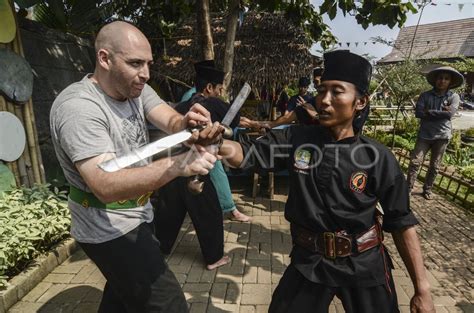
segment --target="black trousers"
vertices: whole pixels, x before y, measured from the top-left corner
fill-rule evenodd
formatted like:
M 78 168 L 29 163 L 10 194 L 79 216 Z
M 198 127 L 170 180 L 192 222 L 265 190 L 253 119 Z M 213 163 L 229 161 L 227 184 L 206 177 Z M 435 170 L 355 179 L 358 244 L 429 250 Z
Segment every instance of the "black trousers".
M 89 258 L 93 260 L 107 280 L 98 312 L 109 313 L 116 313 L 173 312 L 181 313 L 188 312 L 187 304 L 183 293 L 177 280 L 166 264 L 160 250 L 158 241 L 154 235 L 153 224 L 143 223 L 130 232 L 114 240 L 99 244 L 93 244 L 79 243 Z
M 203 192 L 197 195 L 192 194 L 187 190 L 188 178 L 184 177 L 180 177 L 172 181 L 165 186 L 160 188 L 158 198 L 154 201 L 155 211 L 155 225 L 156 235 L 161 245 L 162 252 L 166 254 L 170 253 L 178 234 L 187 212 L 192 220 L 206 264 L 213 264 L 223 257 L 224 238 L 223 229 L 223 217 L 217 194 L 209 175 L 200 177 L 204 182 Z
M 391 292 L 389 292 L 385 285 L 370 287 L 331 287 L 311 282 L 304 277 L 294 266 L 290 265 L 285 272 L 273 294 L 269 310 L 269 313 L 327 313 L 330 303 L 336 295 L 341 301 L 346 313 L 399 313 L 397 298 L 392 275 L 390 275 L 390 286 Z

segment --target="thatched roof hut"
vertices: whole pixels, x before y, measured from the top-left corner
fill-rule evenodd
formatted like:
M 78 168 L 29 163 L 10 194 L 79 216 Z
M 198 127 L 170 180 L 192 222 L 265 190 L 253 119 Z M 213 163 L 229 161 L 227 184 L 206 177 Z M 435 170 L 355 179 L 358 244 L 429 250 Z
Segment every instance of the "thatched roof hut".
M 242 24 L 237 29 L 235 45 L 235 53 L 231 89 L 238 89 L 245 80 L 255 89 L 260 89 L 264 86 L 271 88 L 277 88 L 288 82 L 296 80 L 301 76 L 305 75 L 309 76 L 313 67 L 318 63 L 319 59 L 308 53 L 312 43 L 305 34 L 302 29 L 294 26 L 281 14 L 257 13 L 245 13 Z M 176 31 L 171 39 L 150 39 L 154 48 L 160 47 L 162 55 L 153 67 L 152 78 L 156 81 L 162 81 L 166 77 L 192 85 L 194 77 L 193 63 L 199 60 L 199 47 L 196 18 L 190 18 L 190 22 Z M 217 65 L 222 68 L 224 56 L 226 33 L 226 18 L 214 16 L 211 22 L 214 44 L 215 57 Z

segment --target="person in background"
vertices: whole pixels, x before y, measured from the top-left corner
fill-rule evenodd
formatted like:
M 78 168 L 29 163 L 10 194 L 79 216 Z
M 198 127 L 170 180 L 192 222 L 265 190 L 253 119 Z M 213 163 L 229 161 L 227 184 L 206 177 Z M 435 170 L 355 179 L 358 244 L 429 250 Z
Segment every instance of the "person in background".
M 194 85 L 193 87 L 189 89 L 185 92 L 181 98 L 180 102 L 184 102 L 190 100 L 194 93 L 195 95 L 196 91 L 196 87 Z
M 315 96 L 316 96 L 317 91 L 317 87 L 318 87 L 321 81 L 321 77 L 323 72 L 323 67 L 317 67 L 313 69 L 312 78 L 312 86 L 311 84 L 307 91 Z
M 188 188 L 189 178 L 177 178 L 160 189 L 156 204 L 156 217 L 155 221 L 156 235 L 161 244 L 161 250 L 166 254 L 170 253 L 178 235 L 187 212 L 190 217 L 197 235 L 207 269 L 212 270 L 230 262 L 230 258 L 224 254 L 224 236 L 222 218 L 222 210 L 215 187 L 209 175 L 199 177 L 204 184 L 202 192 L 198 194 L 192 194 Z M 230 107 L 218 98 L 222 93 L 224 72 L 216 69 L 212 60 L 195 63 L 196 79 L 196 92 L 188 101 L 179 103 L 174 109 L 183 114 L 189 111 L 195 103 L 199 103 L 204 107 L 211 109 L 210 114 L 211 120 L 221 120 Z M 234 119 L 232 126 L 236 123 Z
M 415 147 L 411 154 L 411 158 L 407 178 L 410 190 L 413 189 L 417 174 L 427 152 L 431 151 L 430 165 L 424 182 L 422 195 L 427 200 L 432 200 L 432 189 L 438 170 L 441 161 L 449 141 L 452 136 L 452 125 L 451 120 L 457 111 L 460 101 L 459 95 L 450 90 L 462 85 L 464 81 L 463 75 L 453 68 L 448 66 L 442 66 L 431 71 L 426 75 L 427 80 L 434 88 L 421 94 L 416 104 L 415 111 L 415 116 L 420 119 L 420 126 Z
M 239 211 L 232 197 L 232 191 L 230 188 L 229 180 L 223 166 L 221 161 L 217 161 L 215 165 L 210 174 L 212 182 L 214 183 L 222 210 L 222 212 L 232 220 L 240 222 L 250 222 L 251 218 L 243 213 Z M 194 87 L 188 90 L 181 98 L 181 102 L 188 101 L 196 92 L 196 85 Z M 205 61 L 199 63 L 215 68 L 215 64 L 213 60 Z M 251 121 L 249 119 L 241 117 L 243 121 L 242 127 L 246 127 L 250 125 L 245 124 L 245 120 Z M 224 117 L 222 115 L 221 119 Z M 240 127 L 240 120 L 239 125 Z
M 210 172 L 210 176 L 216 190 L 223 213 L 231 219 L 236 221 L 243 222 L 248 222 L 252 219 L 250 217 L 239 211 L 232 197 L 232 193 L 227 175 L 221 162 L 217 161 L 214 167 Z M 181 103 L 187 101 L 196 93 L 196 87 L 194 86 L 185 93 L 181 99 Z M 200 64 L 215 68 L 215 64 L 213 60 L 205 61 L 200 62 L 202 63 L 197 63 L 198 67 Z M 245 120 L 250 121 L 249 119 L 243 118 L 243 122 L 242 127 L 249 127 L 251 124 L 245 124 Z M 224 117 L 222 115 L 221 119 Z M 239 125 L 240 127 L 240 120 Z
M 285 113 L 277 119 L 273 121 L 249 121 L 247 124 L 253 128 L 269 129 L 283 125 L 291 124 L 296 121 L 303 124 L 307 124 L 316 123 L 315 118 L 316 120 L 317 113 L 314 106 L 314 98 L 308 91 L 308 87 L 311 81 L 306 77 L 301 77 L 298 82 L 298 94 L 290 97 Z
M 284 83 L 279 94 L 276 104 L 277 111 L 279 112 L 280 116 L 283 116 L 287 110 L 288 103 L 289 99 L 289 96 L 287 92 L 288 84 L 286 83 Z

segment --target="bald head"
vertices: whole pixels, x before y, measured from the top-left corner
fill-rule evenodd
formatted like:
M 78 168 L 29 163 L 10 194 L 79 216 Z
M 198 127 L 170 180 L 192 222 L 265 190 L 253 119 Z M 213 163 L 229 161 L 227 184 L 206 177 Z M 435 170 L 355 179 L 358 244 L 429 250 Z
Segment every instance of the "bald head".
M 149 45 L 148 41 L 144 34 L 136 27 L 129 23 L 121 21 L 116 21 L 103 26 L 100 30 L 95 41 L 95 50 L 97 54 L 101 48 L 113 53 L 122 53 L 145 43 Z

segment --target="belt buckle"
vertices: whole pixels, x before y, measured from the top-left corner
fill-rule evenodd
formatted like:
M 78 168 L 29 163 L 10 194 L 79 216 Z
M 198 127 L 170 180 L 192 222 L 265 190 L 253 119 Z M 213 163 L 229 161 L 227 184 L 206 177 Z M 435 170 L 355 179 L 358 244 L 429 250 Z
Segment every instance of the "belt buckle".
M 144 194 L 139 197 L 138 197 L 136 201 L 138 205 L 143 206 L 147 203 L 148 200 L 151 196 L 153 192 L 151 191 L 149 192 L 148 192 Z
M 325 232 L 323 233 L 324 243 L 324 249 L 326 258 L 333 259 L 333 260 L 336 259 L 336 249 L 335 234 L 332 232 Z M 328 248 L 328 244 L 329 242 L 330 246 Z

